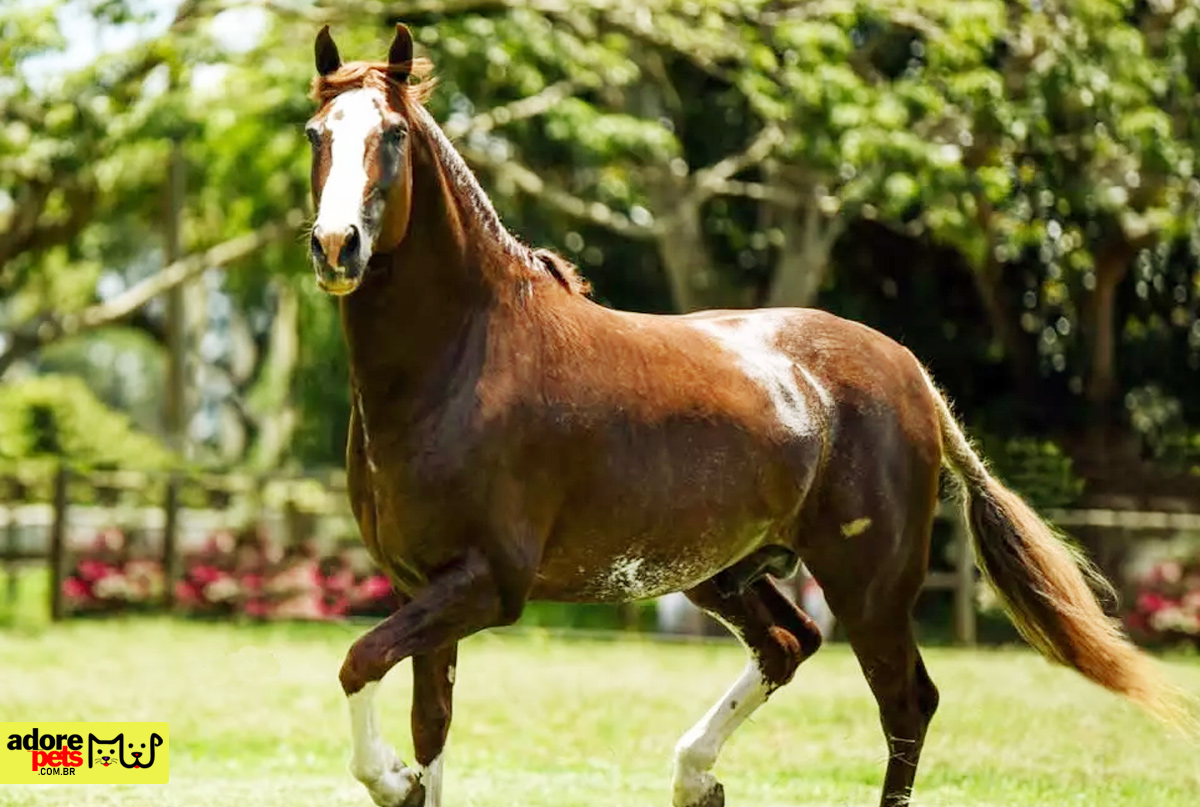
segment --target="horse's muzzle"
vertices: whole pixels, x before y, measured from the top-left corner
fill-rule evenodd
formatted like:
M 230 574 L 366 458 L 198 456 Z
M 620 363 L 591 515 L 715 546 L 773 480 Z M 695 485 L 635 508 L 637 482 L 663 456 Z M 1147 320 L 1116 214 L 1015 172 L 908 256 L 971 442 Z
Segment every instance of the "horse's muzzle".
M 319 287 L 324 291 L 335 296 L 344 296 L 356 290 L 360 284 L 364 273 L 366 261 L 363 255 L 363 244 L 357 225 L 327 230 L 318 225 L 313 228 L 310 243 L 310 252 Z
M 348 269 L 344 267 L 331 267 L 327 265 L 316 268 L 317 282 L 319 287 L 325 292 L 334 296 L 345 296 L 356 290 L 361 283 L 363 275 L 361 270 Z

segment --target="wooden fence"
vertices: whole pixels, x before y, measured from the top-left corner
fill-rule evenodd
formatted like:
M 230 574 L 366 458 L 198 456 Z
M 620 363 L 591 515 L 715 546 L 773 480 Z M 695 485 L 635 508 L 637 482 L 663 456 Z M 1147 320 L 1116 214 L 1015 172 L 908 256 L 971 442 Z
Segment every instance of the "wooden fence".
M 0 506 L 0 526 L 4 529 L 0 557 L 7 576 L 4 595 L 11 605 L 18 598 L 18 573 L 21 566 L 48 564 L 50 572 L 49 613 L 54 621 L 64 618 L 63 586 L 73 527 L 90 520 L 94 527 L 114 522 L 113 502 L 130 494 L 141 501 L 122 510 L 122 520 L 162 533 L 159 543 L 164 579 L 162 608 L 172 609 L 185 523 L 195 532 L 231 525 L 230 521 L 274 524 L 275 539 L 293 544 L 310 534 L 314 517 L 340 519 L 343 532 L 353 533 L 354 528 L 346 502 L 344 475 L 339 473 L 303 476 L 189 475 L 181 473 L 85 472 L 62 467 L 40 480 L 41 496 L 29 497 L 29 483 L 0 476 Z M 930 571 L 925 582 L 926 590 L 949 592 L 953 595 L 953 637 L 958 644 L 971 645 L 977 641 L 977 574 L 969 535 L 956 507 L 942 506 L 937 516 L 951 527 L 949 567 Z M 1200 513 L 1099 510 L 1049 510 L 1044 515 L 1065 531 L 1081 529 L 1167 533 L 1200 532 Z M 40 541 L 22 540 L 22 532 L 32 528 L 46 536 Z M 80 491 L 90 491 L 96 507 L 81 501 Z

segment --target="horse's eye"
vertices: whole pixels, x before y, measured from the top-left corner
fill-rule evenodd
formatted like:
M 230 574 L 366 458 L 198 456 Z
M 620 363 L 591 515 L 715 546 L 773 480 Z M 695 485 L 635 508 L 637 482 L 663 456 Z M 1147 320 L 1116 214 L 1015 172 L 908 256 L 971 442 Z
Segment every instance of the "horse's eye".
M 320 131 L 314 126 L 307 126 L 305 129 L 306 136 L 310 142 L 314 147 L 320 144 Z
M 382 136 L 384 142 L 390 145 L 396 145 L 402 142 L 406 135 L 405 128 L 398 126 L 383 129 Z

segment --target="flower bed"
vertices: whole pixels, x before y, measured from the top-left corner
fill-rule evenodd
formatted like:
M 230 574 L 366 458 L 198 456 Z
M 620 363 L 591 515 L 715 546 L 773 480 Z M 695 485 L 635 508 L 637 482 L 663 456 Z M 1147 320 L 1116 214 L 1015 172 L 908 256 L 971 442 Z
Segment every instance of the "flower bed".
M 1191 643 L 1200 649 L 1200 554 L 1180 559 L 1172 559 L 1159 562 L 1140 580 L 1134 610 L 1126 617 L 1130 628 L 1141 640 L 1158 644 Z
M 311 543 L 282 550 L 251 530 L 237 536 L 227 532 L 214 533 L 200 550 L 185 555 L 175 587 L 176 606 L 186 614 L 198 617 L 246 617 L 259 620 L 329 620 L 352 616 L 384 616 L 394 611 L 397 602 L 388 579 L 374 568 L 362 545 L 346 545 L 324 556 Z M 164 578 L 161 561 L 130 545 L 122 531 L 111 529 L 100 532 L 91 546 L 80 553 L 62 585 L 66 607 L 75 613 L 105 613 L 157 609 L 162 605 Z

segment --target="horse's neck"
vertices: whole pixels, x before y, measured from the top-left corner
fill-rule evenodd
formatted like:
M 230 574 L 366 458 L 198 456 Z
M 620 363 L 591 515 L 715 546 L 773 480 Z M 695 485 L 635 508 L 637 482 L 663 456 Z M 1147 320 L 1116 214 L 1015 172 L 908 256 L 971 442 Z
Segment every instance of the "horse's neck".
M 413 182 L 411 212 L 407 233 L 394 251 L 373 257 L 362 287 L 342 300 L 343 328 L 349 349 L 355 383 L 366 398 L 394 397 L 416 389 L 465 335 L 473 320 L 483 315 L 500 290 L 486 268 L 506 251 L 487 222 L 480 222 L 473 200 L 464 200 L 453 188 L 454 179 L 443 165 L 438 144 L 424 132 L 413 143 Z

